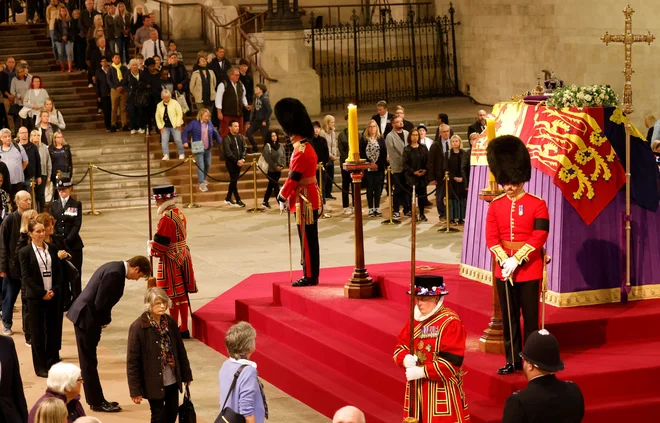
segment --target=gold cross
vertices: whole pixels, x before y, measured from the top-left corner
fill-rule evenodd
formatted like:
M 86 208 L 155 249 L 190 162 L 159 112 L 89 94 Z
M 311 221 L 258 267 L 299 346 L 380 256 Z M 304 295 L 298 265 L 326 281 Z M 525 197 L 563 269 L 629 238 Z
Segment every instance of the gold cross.
M 632 69 L 632 44 L 638 42 L 646 42 L 650 45 L 655 40 L 655 36 L 649 32 L 645 35 L 633 35 L 632 30 L 632 15 L 634 11 L 629 5 L 623 11 L 625 18 L 625 30 L 623 35 L 611 35 L 607 32 L 600 38 L 607 46 L 610 42 L 616 42 L 623 43 L 625 48 L 625 66 L 623 72 L 625 76 L 624 97 L 624 111 L 627 115 L 633 112 L 632 101 L 632 96 L 631 77 L 634 72 Z

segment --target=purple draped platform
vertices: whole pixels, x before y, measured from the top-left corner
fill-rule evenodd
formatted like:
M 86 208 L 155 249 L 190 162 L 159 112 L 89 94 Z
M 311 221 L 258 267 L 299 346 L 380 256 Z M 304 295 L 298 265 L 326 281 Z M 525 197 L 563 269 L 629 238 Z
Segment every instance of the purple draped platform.
M 549 290 L 558 294 L 565 294 L 586 291 L 620 288 L 623 277 L 623 266 L 622 217 L 625 210 L 625 196 L 622 190 L 588 227 L 574 209 L 563 197 L 559 188 L 554 185 L 550 177 L 533 168 L 531 181 L 524 187 L 527 191 L 544 199 L 547 203 L 551 221 L 550 232 L 546 248 L 552 260 L 548 267 Z M 660 273 L 657 269 L 660 253 L 660 209 L 655 213 L 632 204 L 633 227 L 632 285 L 641 286 L 657 285 L 660 292 Z M 478 198 L 479 191 L 488 185 L 488 166 L 472 166 L 462 256 L 462 264 L 485 270 L 491 271 L 491 256 L 485 244 L 485 223 L 488 204 Z M 613 302 L 612 295 L 605 300 L 601 297 L 595 300 L 591 298 L 589 303 Z M 577 302 L 562 305 L 581 305 Z M 659 293 L 654 291 L 652 296 L 657 297 Z M 637 298 L 644 297 L 638 293 Z

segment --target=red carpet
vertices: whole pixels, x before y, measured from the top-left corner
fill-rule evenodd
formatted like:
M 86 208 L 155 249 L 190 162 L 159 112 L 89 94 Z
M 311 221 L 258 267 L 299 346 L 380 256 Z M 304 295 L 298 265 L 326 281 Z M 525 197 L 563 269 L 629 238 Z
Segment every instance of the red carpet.
M 404 262 L 368 266 L 371 276 L 381 283 L 383 298 L 368 300 L 350 300 L 343 297 L 343 286 L 352 269 L 348 267 L 321 269 L 322 285 L 311 288 L 291 288 L 288 272 L 253 275 L 197 311 L 193 317 L 195 337 L 225 355 L 224 336 L 227 329 L 237 320 L 248 320 L 257 330 L 257 349 L 253 356 L 259 367 L 260 376 L 311 407 L 328 416 L 343 405 L 352 404 L 363 410 L 369 423 L 397 423 L 401 421 L 405 379 L 403 371 L 395 366 L 392 357 L 397 334 L 408 319 L 406 287 L 409 283 L 410 265 Z M 584 393 L 587 411 L 584 423 L 655 421 L 660 408 L 660 300 L 623 304 L 563 309 L 547 307 L 546 327 L 559 338 L 566 369 L 558 376 L 578 383 Z M 472 422 L 500 422 L 504 400 L 512 393 L 527 385 L 523 375 L 499 376 L 494 371 L 505 363 L 503 356 L 483 354 L 478 349 L 478 339 L 489 320 L 492 304 L 491 287 L 458 276 L 458 266 L 419 262 L 417 266 L 431 266 L 433 273 L 444 275 L 450 293 L 444 303 L 459 314 L 469 332 L 464 363 L 466 393 Z

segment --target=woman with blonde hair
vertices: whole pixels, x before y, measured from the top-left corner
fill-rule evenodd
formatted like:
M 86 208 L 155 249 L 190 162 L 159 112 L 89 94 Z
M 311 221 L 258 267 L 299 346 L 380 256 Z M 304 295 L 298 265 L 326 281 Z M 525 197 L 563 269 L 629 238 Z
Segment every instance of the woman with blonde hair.
M 135 36 L 136 31 L 143 26 L 143 19 L 148 16 L 148 12 L 145 5 L 138 5 L 134 7 L 134 11 L 132 15 L 131 32 L 132 35 Z
M 68 411 L 66 406 L 62 400 L 58 398 L 47 398 L 42 401 L 36 411 L 34 419 L 34 423 L 68 423 Z
M 117 47 L 117 49 L 120 55 L 122 64 L 128 63 L 129 57 L 130 38 L 131 20 L 131 14 L 127 9 L 124 3 L 121 1 L 117 3 L 117 6 L 114 19 L 115 21 L 115 40 Z
M 65 72 L 65 64 L 68 64 L 68 72 L 73 72 L 74 48 L 75 33 L 73 21 L 66 7 L 60 7 L 55 21 L 54 30 L 54 36 L 57 53 L 57 58 L 59 61 L 61 72 Z
M 368 217 L 381 217 L 380 206 L 380 202 L 383 185 L 385 169 L 387 165 L 387 152 L 385 142 L 380 133 L 380 129 L 378 123 L 372 119 L 369 122 L 360 140 L 359 151 L 360 149 L 360 157 L 367 160 L 369 167 L 365 173 L 367 192 L 367 199 L 369 210 Z
M 67 127 L 60 111 L 55 108 L 52 98 L 48 97 L 45 101 L 42 111 L 44 110 L 49 112 L 49 122 L 55 131 L 59 130 L 63 130 Z
M 217 130 L 213 125 L 211 121 L 211 112 L 206 108 L 200 108 L 196 119 L 189 123 L 184 130 L 182 136 L 183 142 L 188 143 L 191 136 L 191 143 L 199 142 L 203 142 L 203 151 L 194 153 L 198 167 L 197 171 L 200 191 L 204 192 L 208 191 L 206 179 L 210 169 L 211 161 L 211 151 L 214 141 L 221 145 L 222 140 Z
M 331 115 L 326 115 L 323 119 L 319 135 L 327 141 L 329 156 L 329 161 L 324 164 L 326 176 L 325 176 L 324 181 L 319 181 L 319 183 L 323 183 L 323 191 L 325 199 L 335 199 L 331 194 L 333 183 L 335 162 L 338 157 L 338 149 L 337 138 L 335 130 L 335 118 Z
M 57 177 L 58 171 L 71 179 L 73 172 L 72 155 L 70 147 L 66 142 L 61 131 L 53 133 L 51 145 L 49 147 L 49 152 L 52 164 L 52 172 L 50 177 L 55 187 L 57 183 Z M 53 189 L 53 199 L 59 198 L 57 189 Z

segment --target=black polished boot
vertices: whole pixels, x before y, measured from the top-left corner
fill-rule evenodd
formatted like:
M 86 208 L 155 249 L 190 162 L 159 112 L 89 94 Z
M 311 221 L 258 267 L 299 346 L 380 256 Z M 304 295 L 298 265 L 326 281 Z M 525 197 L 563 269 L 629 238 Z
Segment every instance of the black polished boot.
M 498 369 L 497 373 L 501 375 L 506 375 L 514 373 L 518 371 L 522 370 L 522 363 L 507 363 L 506 365 L 499 369 Z
M 313 280 L 304 276 L 293 283 L 292 286 L 295 287 L 313 286 L 318 285 L 318 279 Z

